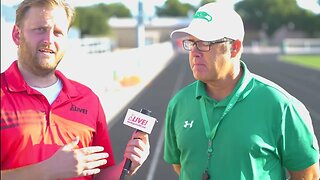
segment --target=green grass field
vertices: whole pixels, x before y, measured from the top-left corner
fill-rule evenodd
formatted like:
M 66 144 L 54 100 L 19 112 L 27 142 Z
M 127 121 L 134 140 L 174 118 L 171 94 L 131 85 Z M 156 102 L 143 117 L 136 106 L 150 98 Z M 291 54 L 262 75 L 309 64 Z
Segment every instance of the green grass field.
M 281 60 L 291 63 L 301 65 L 307 67 L 309 67 L 315 69 L 320 70 L 320 55 L 282 55 L 278 58 Z

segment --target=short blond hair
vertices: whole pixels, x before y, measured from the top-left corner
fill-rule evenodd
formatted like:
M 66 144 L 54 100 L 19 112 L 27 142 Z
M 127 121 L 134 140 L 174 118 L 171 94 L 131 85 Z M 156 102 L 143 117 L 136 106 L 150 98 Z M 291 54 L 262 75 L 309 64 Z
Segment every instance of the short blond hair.
M 22 27 L 24 18 L 28 10 L 32 7 L 38 7 L 53 8 L 58 6 L 59 7 L 63 7 L 65 10 L 69 23 L 68 29 L 69 28 L 71 27 L 74 20 L 75 12 L 74 8 L 69 5 L 69 4 L 64 1 L 66 0 L 24 0 L 24 1 L 20 3 L 16 11 L 16 18 L 15 23 L 18 27 Z

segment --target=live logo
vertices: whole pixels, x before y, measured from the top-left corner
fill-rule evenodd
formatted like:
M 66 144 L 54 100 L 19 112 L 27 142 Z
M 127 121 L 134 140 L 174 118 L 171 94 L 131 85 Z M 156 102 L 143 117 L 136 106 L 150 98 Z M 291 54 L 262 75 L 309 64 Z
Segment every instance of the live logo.
M 157 121 L 156 119 L 152 117 L 141 113 L 133 110 L 132 109 L 128 109 L 126 116 L 123 123 L 124 124 L 133 128 L 137 129 L 146 133 L 150 134 L 156 121 Z

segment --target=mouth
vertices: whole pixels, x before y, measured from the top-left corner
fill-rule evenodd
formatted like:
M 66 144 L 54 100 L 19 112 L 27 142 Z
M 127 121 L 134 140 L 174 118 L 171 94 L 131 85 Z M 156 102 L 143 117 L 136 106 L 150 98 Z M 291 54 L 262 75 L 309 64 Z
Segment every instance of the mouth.
M 203 64 L 197 63 L 195 64 L 193 64 L 192 69 L 192 70 L 196 71 L 201 70 L 207 67 Z
M 205 65 L 200 63 L 197 63 L 193 64 L 193 66 L 205 66 Z
M 53 50 L 49 49 L 39 49 L 40 52 L 44 53 L 55 54 L 55 52 Z

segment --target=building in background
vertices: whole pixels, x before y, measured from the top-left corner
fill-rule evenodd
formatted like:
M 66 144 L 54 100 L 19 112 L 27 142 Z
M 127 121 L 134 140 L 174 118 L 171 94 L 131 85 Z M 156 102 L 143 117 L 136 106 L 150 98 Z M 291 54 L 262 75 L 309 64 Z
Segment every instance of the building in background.
M 145 33 L 145 45 L 169 41 L 170 41 L 170 33 L 175 29 L 184 27 L 188 25 L 190 20 L 189 18 L 166 18 L 155 18 L 149 19 L 144 21 Z M 109 18 L 109 24 L 112 30 L 112 36 L 115 40 L 118 47 L 123 48 L 131 48 L 136 47 L 137 41 L 136 33 L 137 29 L 137 20 L 133 18 Z

